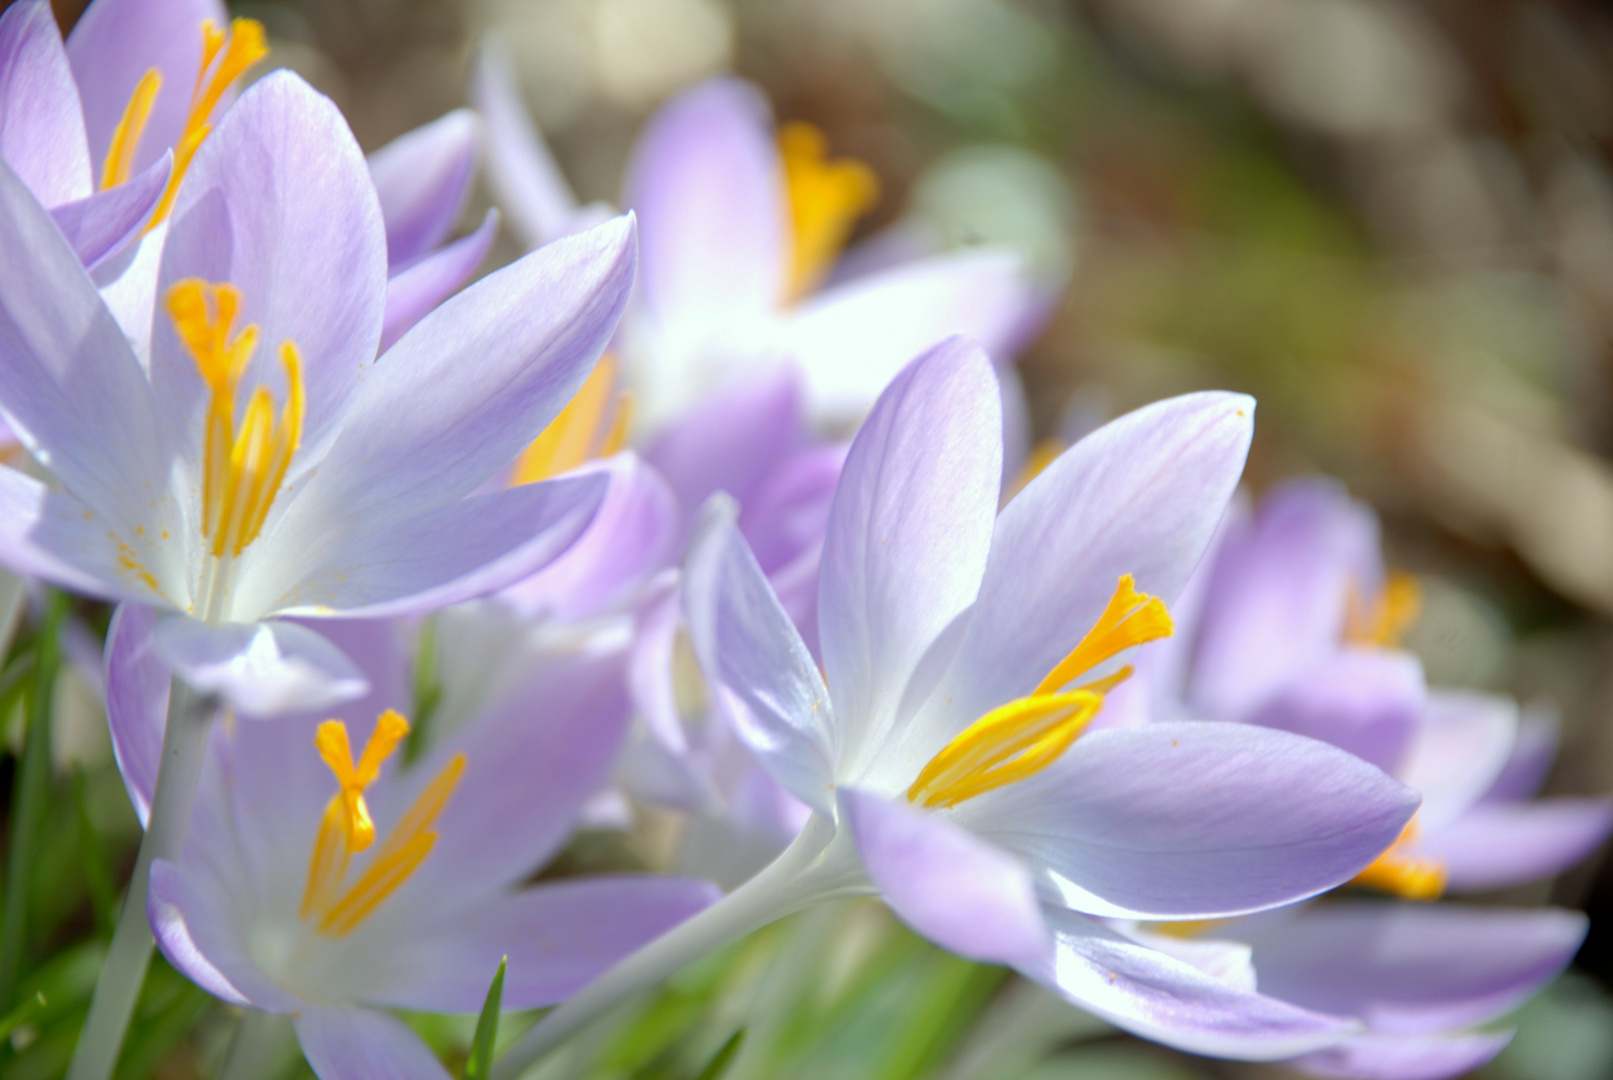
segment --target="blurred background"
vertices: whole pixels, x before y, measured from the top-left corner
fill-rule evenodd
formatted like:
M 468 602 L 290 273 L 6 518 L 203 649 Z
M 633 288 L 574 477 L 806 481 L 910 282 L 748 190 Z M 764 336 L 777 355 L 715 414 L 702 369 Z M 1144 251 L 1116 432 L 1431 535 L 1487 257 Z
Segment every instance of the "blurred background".
M 988 241 L 1020 246 L 1050 280 L 1067 280 L 1054 317 L 1020 364 L 1037 434 L 1081 428 L 1158 397 L 1209 387 L 1249 391 L 1261 401 L 1250 485 L 1323 470 L 1382 510 L 1391 563 L 1424 581 L 1427 604 L 1409 639 L 1435 685 L 1481 687 L 1559 706 L 1565 745 L 1548 792 L 1585 795 L 1613 790 L 1613 9 L 1593 3 L 1485 0 L 282 0 L 231 5 L 268 26 L 273 66 L 294 67 L 338 102 L 367 150 L 465 103 L 470 60 L 484 37 L 498 40 L 562 166 L 584 199 L 613 199 L 633 134 L 662 99 L 707 74 L 732 69 L 764 86 L 779 116 L 822 127 L 835 154 L 863 159 L 879 173 L 883 195 L 859 236 L 900 223 L 958 245 Z M 726 1060 L 734 1077 L 1059 1079 L 1282 1076 L 1281 1069 L 1192 1060 L 1121 1036 L 989 970 L 932 951 L 870 905 L 848 905 L 798 917 L 693 969 L 624 1020 L 610 1046 L 584 1048 L 558 1076 L 697 1078 L 737 1023 L 749 1024 L 747 1042 Z M 133 861 L 135 827 L 110 760 L 92 689 L 65 675 L 57 701 L 78 702 L 54 742 L 65 798 L 36 887 L 57 917 L 32 940 L 57 1003 L 88 992 L 112 899 Z M 1518 1015 L 1514 1045 L 1482 1074 L 1500 1080 L 1597 1080 L 1613 1073 L 1613 873 L 1597 859 L 1555 882 L 1497 898 L 1586 908 L 1593 931 L 1572 972 Z M 157 972 L 120 1080 L 208 1076 L 228 1033 L 227 1011 L 171 973 Z M 13 1025 L 7 1077 L 52 1077 L 65 1059 L 47 1014 Z M 608 841 L 584 836 L 571 856 L 580 865 L 625 858 Z M 420 1022 L 451 1056 L 469 1033 L 455 1022 Z M 520 254 L 505 236 L 484 271 Z M 69 28 L 84 3 L 65 0 L 56 11 Z M 466 211 L 467 228 L 489 204 L 484 190 Z

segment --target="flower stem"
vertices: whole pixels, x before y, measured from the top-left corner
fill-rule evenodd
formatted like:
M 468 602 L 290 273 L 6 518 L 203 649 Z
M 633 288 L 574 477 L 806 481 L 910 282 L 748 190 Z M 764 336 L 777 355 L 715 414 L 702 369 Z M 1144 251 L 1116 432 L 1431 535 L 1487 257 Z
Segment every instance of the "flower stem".
M 176 678 L 172 681 L 159 770 L 149 819 L 108 954 L 95 989 L 88 1015 L 75 1049 L 67 1080 L 107 1080 L 112 1074 L 149 965 L 154 940 L 146 912 L 151 863 L 157 859 L 176 859 L 181 851 L 199 781 L 216 703 L 210 696 L 197 695 Z
M 815 814 L 793 843 L 769 865 L 707 909 L 690 918 L 616 964 L 529 1029 L 495 1064 L 491 1080 L 515 1080 L 542 1056 L 634 994 L 670 976 L 688 964 L 783 917 L 827 899 L 864 892 L 868 888 L 858 860 L 831 820 Z

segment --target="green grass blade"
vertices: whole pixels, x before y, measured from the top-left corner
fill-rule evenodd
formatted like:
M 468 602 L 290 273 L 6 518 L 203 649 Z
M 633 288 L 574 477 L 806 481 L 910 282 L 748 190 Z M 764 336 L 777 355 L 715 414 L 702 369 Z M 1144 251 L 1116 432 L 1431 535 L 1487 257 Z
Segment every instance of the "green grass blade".
M 737 1055 L 744 1041 L 745 1029 L 741 1028 L 728 1039 L 699 1074 L 696 1080 L 719 1080 Z
M 492 1068 L 494 1047 L 500 1015 L 503 987 L 508 957 L 504 957 L 495 973 L 478 1019 L 464 1073 L 465 1080 L 487 1080 Z

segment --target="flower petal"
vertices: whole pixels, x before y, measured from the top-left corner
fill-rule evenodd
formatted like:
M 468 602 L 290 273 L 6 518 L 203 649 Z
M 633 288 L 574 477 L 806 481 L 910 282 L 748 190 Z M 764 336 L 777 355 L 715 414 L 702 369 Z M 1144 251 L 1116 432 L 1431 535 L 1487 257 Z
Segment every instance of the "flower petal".
M 202 23 L 206 19 L 223 28 L 230 19 L 220 0 L 98 0 L 87 8 L 67 38 L 66 47 L 82 101 L 85 128 L 97 176 L 101 170 L 115 130 L 138 83 L 147 70 L 156 67 L 162 76 L 162 90 L 157 94 L 135 157 L 134 168 L 142 171 L 177 143 L 183 131 L 202 55 Z
M 156 786 L 171 682 L 170 671 L 157 654 L 153 634 L 159 615 L 143 605 L 126 603 L 118 606 L 107 633 L 105 668 L 107 717 L 116 761 L 141 825 L 146 823 Z
M 387 284 L 385 313 L 380 346 L 383 351 L 388 349 L 422 318 L 463 285 L 481 264 L 497 235 L 499 218 L 496 210 L 489 210 L 482 223 L 475 231 L 429 254 L 390 278 Z
M 233 284 L 242 292 L 238 326 L 253 322 L 261 329 L 257 354 L 242 380 L 239 400 L 245 401 L 256 385 L 268 385 L 278 402 L 286 398 L 279 356 L 282 341 L 294 341 L 303 358 L 307 403 L 301 445 L 292 476 L 314 462 L 355 387 L 371 381 L 385 302 L 386 260 L 384 228 L 373 184 L 359 147 L 335 104 L 289 71 L 276 71 L 251 85 L 197 151 L 177 194 L 162 259 L 157 302 L 178 280 L 194 277 Z M 183 347 L 164 308 L 153 321 L 151 377 L 169 431 L 189 433 L 179 444 L 193 459 L 202 445 L 207 390 L 191 354 Z
M 431 252 L 447 238 L 458 216 L 474 176 L 481 132 L 479 120 L 473 111 L 462 107 L 407 133 L 370 154 L 367 159 L 385 225 L 389 272 L 394 274 Z
M 54 207 L 90 196 L 94 188 L 79 96 L 52 8 L 46 0 L 19 0 L 0 14 L 0 157 L 11 167 L 45 207 Z
M 1479 800 L 1502 773 L 1516 740 L 1519 710 L 1513 699 L 1472 691 L 1432 691 L 1421 723 L 1396 774 L 1398 778 L 1421 793 L 1423 801 L 1418 820 L 1422 830 L 1433 833 Z
M 484 44 L 473 74 L 471 98 L 487 127 L 486 173 L 489 186 L 515 232 L 531 251 L 568 233 L 580 206 L 522 101 L 519 90 L 499 49 L 489 44 Z
M 1139 1035 L 1194 1053 L 1247 1060 L 1279 1060 L 1336 1042 L 1359 1026 L 1350 1019 L 1309 1012 L 1265 994 L 1255 993 L 1214 977 L 1185 962 L 1131 940 L 1074 912 L 1050 909 L 1045 914 L 1053 933 L 1053 945 L 1039 960 L 1019 967 L 1026 976 L 1057 990 L 1075 1004 Z
M 661 431 L 645 452 L 646 460 L 664 476 L 685 508 L 697 508 L 712 494 L 722 490 L 743 504 L 760 480 L 806 442 L 800 371 L 789 365 L 778 365 L 758 375 L 734 380 L 703 399 Z
M 738 699 L 730 711 L 736 730 L 770 775 L 804 803 L 826 814 L 832 813 L 836 744 L 833 705 L 808 651 L 736 528 L 733 503 L 718 495 L 703 508 L 685 559 L 681 586 L 685 617 L 693 645 L 707 680 Z
M 141 173 L 117 186 L 53 208 L 50 214 L 83 264 L 93 270 L 103 261 L 123 250 L 127 244 L 137 239 L 141 228 L 163 192 L 171 173 L 172 159 L 165 155 Z
M 1290 1063 L 1309 1075 L 1344 1080 L 1440 1080 L 1465 1075 L 1489 1062 L 1504 1049 L 1514 1033 L 1509 1031 L 1444 1035 L 1403 1035 L 1372 1032 L 1349 1039 L 1336 1046 L 1311 1053 Z
M 1186 919 L 1220 917 L 1275 906 L 1321 892 L 1349 880 L 1394 841 L 1417 806 L 1416 794 L 1373 767 L 1325 743 L 1249 725 L 1188 721 L 1103 730 L 1083 735 L 1057 762 L 1033 776 L 963 802 L 953 811 L 959 822 L 1023 856 L 1040 875 L 1045 892 L 1077 911 L 1103 916 Z
M 1009 964 L 1034 962 L 1048 947 L 1048 932 L 1030 875 L 1017 857 L 934 814 L 873 793 L 842 787 L 838 799 L 869 876 L 895 913 L 914 930 L 948 949 L 971 959 Z
M 1006 351 L 1032 298 L 1022 259 L 1013 252 L 985 249 L 936 257 L 861 278 L 811 298 L 792 311 L 780 333 L 779 348 L 798 362 L 806 374 L 815 415 L 837 420 L 860 415 L 896 375 L 903 357 L 910 357 L 948 337 L 960 334 L 978 341 L 996 362 L 1011 360 Z
M 1613 802 L 1606 798 L 1548 799 L 1528 803 L 1480 802 L 1436 829 L 1417 837 L 1417 853 L 1440 860 L 1447 870 L 1447 889 L 1467 891 L 1491 890 L 1523 884 L 1563 872 L 1585 859 L 1604 842 L 1613 826 Z
M 1560 720 L 1555 706 L 1542 702 L 1531 702 L 1521 710 L 1517 737 L 1507 763 L 1502 772 L 1484 796 L 1484 801 L 1503 801 L 1527 799 L 1537 794 L 1544 785 L 1553 765 L 1558 750 L 1560 735 Z
M 169 962 L 204 989 L 227 1002 L 279 1012 L 296 1012 L 303 1004 L 279 986 L 249 959 L 249 945 L 240 934 L 230 899 L 170 861 L 157 859 L 152 865 L 147 909 L 157 944 Z
M 914 360 L 883 394 L 850 446 L 830 513 L 821 564 L 818 617 L 826 679 L 843 723 L 846 757 L 840 776 L 859 780 L 874 765 L 898 717 L 899 705 L 917 666 L 938 636 L 975 598 L 987 560 L 1000 488 L 1001 403 L 989 360 L 976 344 L 953 338 Z
M 1248 718 L 1251 722 L 1329 742 L 1393 774 L 1399 768 L 1418 729 L 1427 698 L 1421 665 L 1411 654 L 1379 649 L 1346 648 L 1303 674 L 1267 700 Z
M 295 1017 L 297 1035 L 308 1064 L 320 1080 L 450 1080 L 450 1074 L 414 1032 L 401 1021 L 389 1015 L 365 1009 L 342 1009 L 304 1005 Z M 490 982 L 493 971 L 490 967 L 485 977 Z
M 364 675 L 333 645 L 311 629 L 287 622 L 211 625 L 186 616 L 174 615 L 159 620 L 154 632 L 155 647 L 161 660 L 196 690 L 219 694 L 241 712 L 251 716 L 272 716 L 292 712 L 319 709 L 362 696 L 369 687 Z
M 625 202 L 642 221 L 640 295 L 651 319 L 667 330 L 674 324 L 691 328 L 680 335 L 727 324 L 737 312 L 767 312 L 783 300 L 788 253 L 786 190 L 767 102 L 754 86 L 729 77 L 713 78 L 677 96 L 652 117 L 638 139 L 628 170 Z
M 1318 904 L 1253 936 L 1254 961 L 1263 991 L 1308 1008 L 1361 1017 L 1375 1029 L 1404 1033 L 1431 1033 L 1483 1023 L 1508 1011 L 1561 972 L 1584 940 L 1588 922 L 1582 914 L 1556 909 L 1520 910 L 1490 909 L 1451 904 L 1417 904 L 1401 902 L 1340 902 Z
M 557 881 L 485 901 L 440 919 L 419 922 L 412 933 L 394 941 L 374 1001 L 392 1006 L 438 1012 L 472 1012 L 480 1006 L 501 957 L 509 956 L 504 992 L 505 1009 L 529 1009 L 555 1004 L 572 994 L 616 962 L 715 901 L 722 893 L 709 883 L 681 878 L 622 875 Z

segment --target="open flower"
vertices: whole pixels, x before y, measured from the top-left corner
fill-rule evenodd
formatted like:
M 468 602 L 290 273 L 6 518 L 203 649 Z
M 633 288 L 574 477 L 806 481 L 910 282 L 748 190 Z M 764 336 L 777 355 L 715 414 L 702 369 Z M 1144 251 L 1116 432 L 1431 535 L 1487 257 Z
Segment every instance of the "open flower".
M 437 1078 L 449 1075 L 402 1023 L 377 1010 L 392 1007 L 441 1012 L 475 1012 L 502 955 L 510 957 L 503 1000 L 509 1009 L 552 1005 L 625 954 L 705 906 L 716 891 L 696 880 L 631 875 L 567 879 L 522 888 L 521 883 L 566 843 L 580 806 L 606 779 L 628 719 L 619 657 L 568 657 L 529 668 L 523 681 L 441 736 L 411 747 L 409 724 L 398 711 L 410 706 L 402 627 L 390 620 L 332 624 L 331 632 L 362 665 L 372 692 L 329 718 L 317 713 L 271 725 L 216 724 L 183 858 L 154 864 L 149 909 L 160 946 L 178 969 L 225 1001 L 292 1015 L 307 1058 L 322 1080 L 369 1080 L 384 1061 L 390 1077 Z M 108 656 L 109 709 L 121 764 L 137 804 L 149 801 L 164 711 L 151 692 L 165 682 L 149 646 L 150 615 L 127 608 L 113 627 Z
M 251 87 L 197 152 L 176 201 L 161 261 L 149 367 L 144 367 L 57 229 L 10 169 L 0 169 L 0 409 L 54 483 L 47 487 L 14 470 L 0 470 L 1 557 L 14 569 L 96 595 L 150 605 L 166 613 L 155 632 L 167 661 L 196 688 L 223 693 L 249 714 L 305 708 L 362 692 L 363 677 L 315 632 L 273 619 L 282 614 L 379 616 L 429 609 L 485 593 L 528 575 L 566 547 L 593 514 L 603 482 L 585 477 L 477 495 L 562 408 L 591 371 L 625 303 L 634 268 L 633 222 L 622 218 L 533 254 L 457 295 L 376 360 L 386 294 L 385 236 L 369 171 L 335 106 L 290 73 L 275 73 Z
M 872 172 L 858 162 L 828 158 L 822 134 L 802 123 L 775 130 L 766 102 L 753 86 L 732 78 L 715 78 L 678 95 L 649 120 L 634 150 L 622 198 L 641 220 L 642 261 L 634 306 L 619 340 L 647 422 L 656 428 L 735 373 L 783 357 L 801 364 L 815 414 L 841 420 L 859 417 L 906 359 L 953 333 L 976 337 L 1000 360 L 1012 355 L 1042 304 L 1018 256 L 1005 250 L 984 249 L 916 259 L 841 282 L 825 282 L 857 219 L 873 205 L 878 189 Z M 580 207 L 527 115 L 495 52 L 485 54 L 477 75 L 474 98 L 488 125 L 488 177 L 513 225 L 532 247 L 599 218 L 600 207 Z

